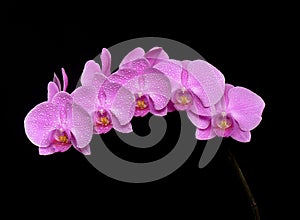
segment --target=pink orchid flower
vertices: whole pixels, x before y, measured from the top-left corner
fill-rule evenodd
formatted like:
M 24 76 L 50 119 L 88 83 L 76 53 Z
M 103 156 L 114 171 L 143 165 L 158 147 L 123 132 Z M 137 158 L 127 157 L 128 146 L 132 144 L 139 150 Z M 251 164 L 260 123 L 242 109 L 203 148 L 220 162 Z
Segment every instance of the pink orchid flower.
M 82 86 L 77 88 L 72 94 L 72 96 L 77 104 L 81 105 L 86 111 L 88 111 L 93 121 L 94 133 L 99 134 L 105 134 L 113 128 L 118 131 L 124 133 L 128 133 L 132 131 L 132 126 L 130 122 L 134 113 L 134 97 L 131 92 L 124 88 L 119 84 L 110 81 L 107 77 L 111 75 L 111 55 L 109 51 L 104 48 L 100 56 L 102 65 L 102 70 L 99 64 L 92 60 L 86 62 L 81 78 L 81 82 Z
M 138 74 L 135 70 L 129 69 L 121 69 L 109 77 L 110 80 L 120 84 L 130 91 L 131 91 L 135 98 L 135 111 L 134 116 L 144 116 L 149 112 L 155 115 L 162 116 L 167 115 L 167 105 L 170 99 L 171 93 L 171 87 L 169 79 L 165 75 L 159 71 L 153 68 L 147 68 L 142 73 Z
M 234 139 L 241 142 L 249 142 L 251 138 L 251 130 L 258 126 L 262 118 L 261 116 L 265 106 L 265 104 L 261 97 L 256 94 L 248 89 L 241 87 L 235 87 L 227 83 L 225 91 L 223 98 L 215 105 L 215 109 L 212 117 L 198 119 L 202 121 L 202 127 L 200 128 L 198 127 L 196 131 L 196 138 L 200 140 L 205 140 L 210 139 L 216 136 L 224 137 L 228 137 L 230 136 Z
M 159 71 L 151 67 L 160 62 L 169 58 L 166 52 L 160 47 L 155 47 L 151 49 L 146 53 L 142 48 L 138 47 L 133 50 L 126 55 L 121 62 L 120 66 L 118 71 L 109 76 L 109 80 L 113 82 L 118 83 L 122 85 L 133 93 L 135 97 L 135 111 L 134 116 L 144 116 L 150 112 L 155 115 L 162 116 L 167 115 L 167 105 L 170 99 L 170 94 L 171 90 L 170 83 L 167 77 Z
M 168 111 L 178 110 L 179 111 L 186 111 L 189 118 L 194 125 L 202 127 L 201 122 L 198 120 L 199 116 L 211 116 L 211 106 L 215 105 L 220 100 L 223 95 L 225 87 L 225 80 L 223 74 L 213 66 L 207 62 L 202 60 L 186 61 L 167 60 L 157 63 L 153 68 L 157 69 L 166 75 L 170 80 L 172 88 L 171 102 L 168 106 Z
M 137 74 L 142 74 L 145 70 L 145 69 L 153 67 L 155 65 L 160 62 L 164 60 L 168 60 L 169 58 L 168 54 L 160 47 L 154 47 L 150 49 L 146 54 L 143 48 L 137 47 L 131 51 L 124 57 L 119 66 L 119 69 L 128 69 L 135 70 Z
M 118 131 L 124 133 L 128 133 L 132 131 L 132 126 L 130 122 L 134 114 L 135 104 L 135 99 L 132 93 L 121 85 L 116 83 L 111 82 L 102 74 L 97 73 L 94 77 L 90 82 L 90 84 L 85 81 L 83 86 L 79 87 L 71 94 L 75 102 L 83 107 L 90 115 L 93 121 L 94 133 L 99 134 L 103 134 L 108 132 L 113 128 Z
M 31 110 L 24 119 L 25 133 L 31 142 L 39 147 L 39 155 L 47 155 L 59 152 L 65 152 L 73 145 L 76 150 L 86 155 L 90 155 L 90 149 L 89 142 L 91 141 L 93 130 L 92 123 L 89 114 L 80 106 L 74 103 L 71 95 L 65 92 L 68 82 L 68 78 L 63 69 L 62 68 L 64 83 L 63 91 L 61 91 L 61 85 L 59 80 L 55 74 L 54 81 L 48 84 L 48 101 L 40 103 Z

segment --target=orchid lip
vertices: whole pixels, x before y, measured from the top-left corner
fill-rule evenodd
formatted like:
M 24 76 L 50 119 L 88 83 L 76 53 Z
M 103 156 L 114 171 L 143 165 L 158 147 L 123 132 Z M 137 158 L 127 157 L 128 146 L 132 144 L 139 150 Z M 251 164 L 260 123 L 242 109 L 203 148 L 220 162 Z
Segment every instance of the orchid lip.
M 229 128 L 233 125 L 233 120 L 230 115 L 229 115 L 225 112 L 224 111 L 218 114 L 214 117 L 214 126 L 223 130 L 225 130 Z
M 57 147 L 63 147 L 71 145 L 71 141 L 70 138 L 67 133 L 64 129 L 60 128 L 61 129 L 57 129 L 53 131 L 51 139 L 52 144 L 56 146 Z
M 148 102 L 147 97 L 143 95 L 141 96 L 140 96 L 139 92 L 138 95 L 136 99 L 136 108 L 142 110 L 147 109 L 149 106 Z
M 176 104 L 184 105 L 188 105 L 192 104 L 193 100 L 191 93 L 183 87 L 183 88 L 180 89 L 176 91 L 175 92 L 174 97 L 175 95 L 175 101 L 178 103 Z
M 94 115 L 95 117 L 95 125 L 98 126 L 106 126 L 110 125 L 112 120 L 111 119 L 110 115 L 109 114 L 106 110 L 101 108 L 100 110 L 96 111 Z

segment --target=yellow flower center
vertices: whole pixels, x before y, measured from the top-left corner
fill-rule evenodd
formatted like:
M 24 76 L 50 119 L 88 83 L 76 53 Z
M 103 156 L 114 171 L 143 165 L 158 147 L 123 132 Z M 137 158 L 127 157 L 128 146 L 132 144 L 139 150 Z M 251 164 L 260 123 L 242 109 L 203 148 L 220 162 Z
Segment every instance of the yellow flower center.
M 190 98 L 185 95 L 181 95 L 183 96 L 180 96 L 180 104 L 181 104 L 185 105 L 190 103 L 192 101 L 189 99 Z
M 222 129 L 224 130 L 230 127 L 231 127 L 232 123 L 232 122 L 229 117 L 228 118 L 226 112 L 221 112 L 221 115 L 220 113 L 219 118 L 217 122 L 217 126 Z
M 106 126 L 110 123 L 109 119 L 105 116 L 102 117 L 101 116 L 97 122 L 98 124 Z
M 69 141 L 67 136 L 65 135 L 61 135 L 58 137 L 58 141 L 62 143 L 68 143 L 68 141 Z
M 147 105 L 144 100 L 137 100 L 136 107 L 142 110 L 148 107 L 147 106 Z
M 227 121 L 229 120 L 224 119 L 222 120 L 217 124 L 219 128 L 224 129 L 226 129 L 230 127 L 231 126 L 231 122 Z

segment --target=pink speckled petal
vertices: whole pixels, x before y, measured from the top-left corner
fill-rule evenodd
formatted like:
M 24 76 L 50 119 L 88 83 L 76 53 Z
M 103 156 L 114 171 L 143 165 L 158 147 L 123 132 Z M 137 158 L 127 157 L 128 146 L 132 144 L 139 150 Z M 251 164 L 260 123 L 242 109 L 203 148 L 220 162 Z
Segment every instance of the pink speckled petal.
M 59 111 L 60 117 L 60 123 L 61 125 L 64 129 L 69 128 L 70 128 L 72 121 L 72 106 L 73 100 L 72 96 L 68 93 L 63 91 L 59 91 L 54 97 L 53 96 L 52 103 L 56 105 Z
M 43 102 L 34 107 L 26 116 L 24 121 L 25 131 L 26 134 L 29 140 L 34 144 L 40 147 L 48 147 L 50 144 L 50 140 L 49 138 L 50 132 L 54 130 L 59 128 L 59 114 L 58 107 L 55 105 L 49 102 Z
M 225 89 L 224 94 L 220 101 L 215 105 L 215 107 L 218 112 L 222 112 L 222 111 L 226 112 L 229 102 L 228 93 L 230 89 L 234 88 L 234 86 L 230 84 L 225 84 Z
M 154 47 L 150 49 L 144 56 L 146 58 L 162 59 L 169 59 L 169 58 L 168 54 L 164 51 L 162 47 Z
M 78 148 L 74 146 L 75 149 L 84 155 L 91 155 L 90 145 L 88 145 L 82 148 Z
M 135 110 L 134 117 L 142 117 L 148 114 L 149 113 L 149 109 L 145 108 L 147 109 L 142 109 L 136 108 Z
M 109 51 L 105 48 L 103 48 L 102 51 L 101 56 L 100 54 L 102 66 L 102 73 L 107 76 L 109 76 L 111 72 L 111 55 Z
M 243 131 L 239 129 L 234 129 L 231 134 L 231 137 L 236 140 L 240 142 L 246 143 L 244 142 L 250 142 L 251 138 L 251 134 L 250 131 Z
M 193 100 L 193 105 L 191 105 L 190 110 L 194 113 L 198 115 L 205 116 L 212 116 L 212 108 L 210 107 L 205 107 L 202 103 L 198 96 L 197 96 L 193 93 L 192 92 Z
M 83 72 L 81 76 L 81 84 L 87 86 L 91 85 L 92 84 L 94 75 L 97 74 L 102 73 L 100 66 L 100 65 L 93 60 L 90 60 L 85 63 L 85 64 Z
M 123 85 L 124 85 L 137 76 L 137 72 L 135 70 L 129 69 L 121 69 L 116 72 L 110 75 L 109 78 L 110 81 L 116 83 Z
M 93 86 L 95 90 L 99 91 L 100 89 L 100 88 L 105 81 L 107 81 L 107 77 L 104 74 L 100 73 L 99 74 L 95 74 L 92 80 L 92 86 Z
M 132 128 L 132 127 L 131 123 L 128 123 L 121 125 L 117 117 L 113 115 L 112 114 L 112 118 L 113 128 L 118 131 L 122 133 L 129 133 L 133 131 Z
M 96 135 L 97 134 L 104 134 L 108 132 L 113 128 L 112 124 L 105 126 L 96 126 L 94 127 Z
M 39 150 L 39 154 L 42 155 L 50 155 L 54 153 L 60 152 L 64 152 L 68 150 L 71 146 L 72 145 L 65 146 L 55 147 L 54 145 L 50 145 L 50 146 L 43 148 L 45 147 L 40 147 Z
M 150 112 L 154 115 L 159 116 L 163 116 L 167 115 L 168 111 L 168 107 L 166 107 L 160 110 L 157 110 L 153 108 L 153 109 L 150 110 Z
M 122 68 L 119 69 L 128 68 L 136 71 L 137 74 L 143 74 L 145 70 L 146 69 L 150 67 L 150 65 L 149 61 L 145 58 L 142 58 L 135 60 L 131 62 L 127 63 L 120 67 Z
M 169 79 L 174 81 L 180 84 L 181 84 L 181 77 L 182 69 L 182 65 L 180 61 L 172 60 L 167 60 L 160 62 L 153 67 L 157 69 L 161 72 L 166 75 Z
M 162 60 L 169 59 L 169 57 L 167 53 L 160 47 L 155 47 L 151 49 L 143 56 L 150 62 L 151 67 L 152 66 L 156 64 Z
M 261 116 L 264 108 L 265 104 L 262 98 L 253 92 L 248 89 L 241 87 L 234 87 L 236 88 L 231 88 L 228 93 L 228 98 L 229 100 L 228 107 L 227 111 L 230 112 L 233 117 L 237 122 L 242 131 L 249 131 L 255 128 L 260 122 L 262 118 Z
M 57 86 L 59 90 L 60 92 L 61 90 L 61 83 L 59 79 L 55 73 L 54 74 L 53 81 Z
M 168 108 L 170 101 L 168 101 L 165 107 L 159 110 L 155 109 L 154 101 L 150 98 L 148 100 L 149 105 L 149 109 L 152 114 L 158 116 L 163 116 L 167 115 L 168 111 L 169 108 Z
M 170 99 L 171 95 L 171 86 L 170 82 L 168 78 L 162 74 L 158 73 L 148 73 L 150 74 L 145 74 L 141 76 L 138 77 L 143 78 L 144 83 L 144 86 L 142 90 L 145 94 L 148 94 L 154 103 L 154 107 L 156 110 L 160 110 L 164 108 L 168 103 Z
M 48 85 L 48 101 L 51 102 L 53 97 L 54 97 L 55 94 L 59 92 L 59 89 L 56 83 L 52 82 L 49 82 Z
M 211 121 L 210 117 L 205 117 L 197 115 L 192 112 L 188 110 L 187 112 L 186 110 L 187 114 L 187 115 L 190 120 L 196 127 L 201 129 L 205 129 L 210 125 Z
M 66 91 L 68 84 L 68 78 L 66 73 L 63 67 L 62 69 L 63 83 L 63 91 Z
M 201 129 L 197 128 L 196 130 L 195 137 L 196 135 L 196 139 L 201 140 L 209 140 L 215 137 L 216 135 L 213 131 L 211 126 L 209 126 L 205 129 Z
M 56 149 L 51 145 L 47 147 L 40 147 L 39 150 L 39 155 L 50 155 L 54 153 L 56 153 Z
M 92 137 L 93 131 L 93 125 L 92 120 L 90 116 L 81 106 L 74 103 L 72 107 L 72 119 L 73 125 L 71 129 L 72 134 L 73 134 L 77 144 L 76 148 L 82 148 L 86 146 L 90 143 Z
M 127 63 L 138 59 L 143 57 L 145 53 L 145 52 L 142 48 L 138 47 L 134 49 L 127 54 L 123 59 L 120 64 L 120 66 L 122 66 Z
M 105 108 L 106 109 L 110 109 L 115 99 L 116 95 L 121 87 L 123 86 L 119 84 L 111 82 L 108 80 L 106 80 L 100 87 L 98 91 L 98 99 L 101 107 Z
M 73 98 L 72 97 L 69 93 L 62 91 L 61 91 L 54 95 L 54 97 L 52 99 L 52 103 L 60 107 L 60 109 L 64 109 L 67 103 L 71 103 L 73 102 Z
M 127 89 L 123 87 L 121 87 L 117 92 L 113 103 L 110 110 L 116 117 L 122 126 L 123 125 L 128 124 L 131 120 L 133 116 L 135 111 L 135 107 L 136 101 L 134 95 Z
M 77 88 L 72 92 L 71 96 L 73 97 L 73 101 L 79 105 L 80 105 L 90 114 L 92 114 L 96 109 L 98 102 L 97 95 L 98 97 L 98 92 L 91 86 L 82 86 Z
M 207 62 L 202 60 L 194 60 L 196 61 L 191 61 L 188 65 L 188 72 L 193 75 L 203 89 L 205 93 L 198 97 L 202 100 L 204 106 L 208 107 L 213 105 L 217 103 L 222 97 L 224 93 L 225 87 L 225 79 L 222 73 L 216 68 Z

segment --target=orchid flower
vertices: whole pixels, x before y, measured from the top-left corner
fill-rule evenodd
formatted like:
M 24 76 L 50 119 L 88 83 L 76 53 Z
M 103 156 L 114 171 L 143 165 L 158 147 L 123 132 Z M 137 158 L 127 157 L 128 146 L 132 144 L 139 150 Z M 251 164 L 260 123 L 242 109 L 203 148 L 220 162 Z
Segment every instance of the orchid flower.
M 83 107 L 90 115 L 92 119 L 94 128 L 94 133 L 101 134 L 106 133 L 113 128 L 120 132 L 127 133 L 132 132 L 132 127 L 130 122 L 133 116 L 135 107 L 135 99 L 132 93 L 121 85 L 116 83 L 111 82 L 103 77 L 101 80 L 99 76 L 96 76 L 95 80 L 98 80 L 102 82 L 99 89 L 98 89 L 93 86 L 83 86 L 79 87 L 71 94 L 75 102 Z M 93 81 L 91 85 L 95 85 Z
M 167 60 L 157 63 L 153 68 L 157 69 L 166 75 L 170 80 L 172 87 L 171 103 L 167 106 L 169 111 L 177 110 L 180 111 L 186 111 L 189 118 L 195 126 L 202 127 L 202 122 L 199 118 L 199 114 L 202 117 L 211 116 L 211 106 L 215 105 L 220 100 L 223 95 L 225 87 L 225 80 L 223 74 L 213 66 L 207 62 L 202 60 L 186 61 Z
M 167 105 L 170 99 L 171 93 L 171 86 L 168 78 L 163 74 L 159 71 L 153 68 L 146 68 L 143 73 L 137 74 L 136 70 L 126 69 L 122 69 L 111 75 L 109 78 L 112 81 L 120 84 L 130 91 L 131 91 L 135 98 L 135 111 L 134 116 L 144 116 L 149 112 L 155 115 L 162 116 L 167 115 Z
M 224 95 L 220 101 L 215 105 L 215 111 L 211 117 L 206 117 L 206 120 L 198 119 L 202 121 L 206 121 L 205 125 L 200 128 L 198 127 L 196 131 L 196 138 L 200 140 L 205 140 L 213 138 L 214 136 L 227 137 L 231 136 L 234 139 L 241 142 L 249 142 L 251 138 L 251 130 L 258 126 L 262 118 L 261 116 L 265 106 L 265 104 L 261 97 L 256 94 L 248 89 L 241 87 L 235 87 L 227 83 Z
M 99 64 L 92 60 L 86 62 L 81 78 L 81 82 L 82 86 L 77 88 L 72 94 L 72 96 L 77 104 L 81 105 L 90 115 L 93 121 L 94 133 L 99 134 L 105 134 L 113 128 L 121 132 L 128 133 L 132 131 L 132 127 L 130 122 L 134 113 L 134 97 L 131 92 L 124 88 L 119 84 L 111 82 L 108 78 L 111 73 L 111 54 L 105 47 L 102 51 L 101 56 L 102 70 Z
M 151 49 L 146 53 L 142 48 L 138 47 L 127 54 L 121 62 L 120 66 L 118 71 L 114 73 L 109 76 L 109 80 L 116 83 L 120 84 L 132 92 L 135 97 L 135 111 L 134 116 L 144 116 L 150 112 L 155 115 L 162 116 L 167 115 L 167 105 L 170 99 L 170 95 L 171 89 L 170 83 L 167 77 L 159 71 L 151 67 L 161 61 L 169 58 L 167 54 L 163 49 L 159 47 L 155 47 Z
M 90 149 L 89 142 L 91 141 L 93 130 L 92 123 L 88 113 L 80 106 L 74 103 L 71 95 L 65 92 L 68 83 L 68 79 L 63 68 L 62 70 L 64 82 L 63 91 L 61 91 L 61 85 L 58 77 L 54 74 L 54 80 L 48 84 L 48 101 L 40 103 L 31 110 L 24 119 L 25 133 L 31 142 L 39 147 L 39 155 L 47 155 L 59 152 L 64 152 L 70 148 L 73 145 L 76 150 L 86 155 L 90 154 Z

